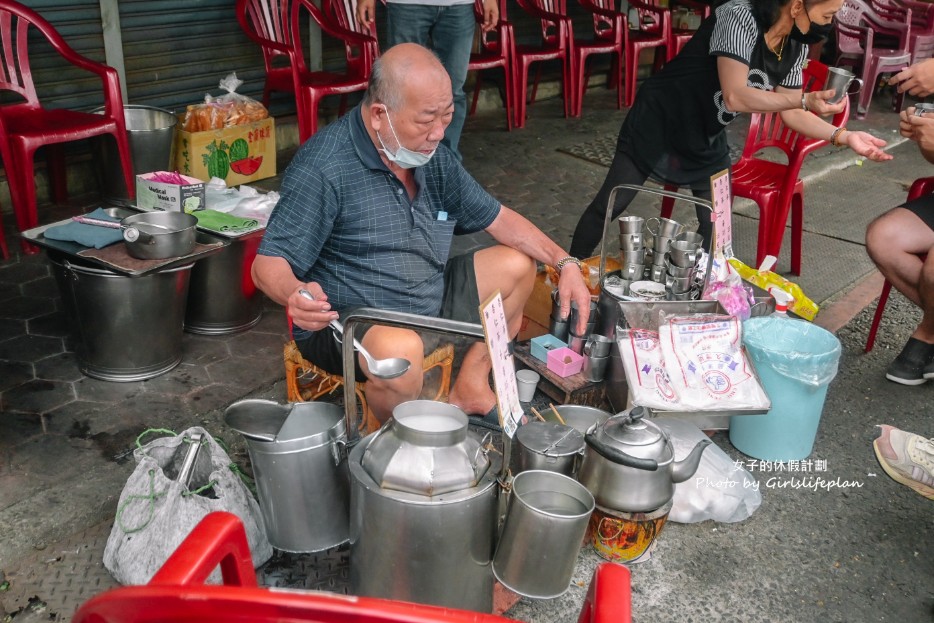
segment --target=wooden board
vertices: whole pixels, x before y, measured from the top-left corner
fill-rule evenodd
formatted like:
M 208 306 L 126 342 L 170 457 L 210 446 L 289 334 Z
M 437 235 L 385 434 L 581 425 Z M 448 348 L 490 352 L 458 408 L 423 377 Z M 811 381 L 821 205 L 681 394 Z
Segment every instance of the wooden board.
M 549 369 L 545 363 L 532 356 L 530 350 L 530 341 L 516 343 L 514 351 L 515 358 L 541 375 L 538 388 L 558 404 L 576 404 L 605 409 L 609 407 L 605 394 L 605 387 L 603 382 L 590 382 L 580 373 L 567 377 L 561 377 Z

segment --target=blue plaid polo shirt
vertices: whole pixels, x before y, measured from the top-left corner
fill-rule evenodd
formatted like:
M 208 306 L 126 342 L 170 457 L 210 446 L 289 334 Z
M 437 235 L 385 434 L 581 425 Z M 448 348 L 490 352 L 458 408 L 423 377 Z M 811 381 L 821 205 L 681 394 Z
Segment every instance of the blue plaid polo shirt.
M 334 309 L 339 312 L 362 306 L 433 316 L 439 315 L 443 291 L 443 273 L 454 234 L 469 234 L 487 228 L 499 214 L 500 202 L 487 193 L 469 174 L 448 148 L 442 144 L 428 164 L 414 170 L 418 192 L 411 202 L 402 182 L 385 166 L 365 128 L 359 106 L 320 131 L 299 149 L 286 171 L 280 190 L 280 199 L 270 217 L 258 254 L 286 258 L 299 281 L 320 283 Z M 296 340 L 311 335 L 296 328 Z M 440 212 L 447 212 L 447 220 L 439 220 Z

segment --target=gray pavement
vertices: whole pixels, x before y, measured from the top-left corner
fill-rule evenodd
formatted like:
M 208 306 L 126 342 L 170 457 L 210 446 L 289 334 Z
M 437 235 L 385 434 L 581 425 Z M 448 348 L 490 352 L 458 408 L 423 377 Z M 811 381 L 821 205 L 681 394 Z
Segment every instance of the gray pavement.
M 886 382 L 882 373 L 918 320 L 918 311 L 897 294 L 890 303 L 873 353 L 861 353 L 874 305 L 861 312 L 837 334 L 844 347 L 839 374 L 831 385 L 812 457 L 823 462 L 827 470 L 810 476 L 851 483 L 850 487 L 813 491 L 759 468 L 752 471 L 762 485 L 763 504 L 748 520 L 735 524 L 667 524 L 650 561 L 631 567 L 634 619 L 640 621 L 930 621 L 934 615 L 934 561 L 930 538 L 934 505 L 888 478 L 878 466 L 871 450 L 874 423 L 887 423 L 930 436 L 930 386 L 907 388 Z M 114 584 L 98 564 L 122 486 L 132 470 L 131 452 L 136 436 L 150 426 L 179 430 L 197 423 L 232 444 L 234 460 L 245 461 L 242 444 L 222 422 L 223 407 L 247 395 L 285 401 L 281 349 L 286 333 L 282 310 L 268 303 L 260 324 L 245 333 L 215 337 L 184 335 L 182 365 L 158 378 L 140 382 L 110 383 L 83 377 L 75 366 L 73 341 L 44 255 L 17 257 L 0 265 L 0 568 L 11 588 L 0 594 L 1 608 L 25 617 L 32 596 L 50 605 L 42 617 L 65 620 L 84 599 Z M 462 144 L 467 168 L 502 201 L 527 216 L 562 245 L 568 244 L 575 221 L 602 181 L 606 167 L 561 151 L 616 134 L 626 111 L 615 111 L 612 93 L 593 87 L 587 94 L 582 119 L 564 120 L 557 100 L 543 100 L 530 107 L 527 128 L 507 134 L 501 110 L 486 110 L 468 120 Z M 868 117 L 848 127 L 870 130 L 892 142 L 895 162 L 857 166 L 851 152 L 827 149 L 806 161 L 805 240 L 802 285 L 814 301 L 831 306 L 872 270 L 860 238 L 871 217 L 902 200 L 910 181 L 930 171 L 912 144 L 897 145 L 896 118 L 878 95 Z M 597 557 L 584 550 L 570 592 L 555 601 L 522 600 L 508 615 L 522 621 L 574 621 Z M 754 258 L 757 209 L 737 201 L 734 223 L 736 256 L 749 262 Z M 78 200 L 67 206 L 46 206 L 41 217 L 45 223 L 90 205 Z M 456 250 L 486 245 L 490 240 L 483 234 L 456 239 Z M 657 214 L 657 202 L 639 199 L 632 211 L 649 216 Z M 713 440 L 738 461 L 744 458 L 720 431 Z M 730 140 L 738 146 L 745 131 L 737 121 Z M 778 268 L 788 270 L 787 242 Z M 8 240 L 16 247 L 11 219 L 7 218 Z M 678 206 L 675 217 L 689 219 L 691 212 Z M 257 185 L 275 189 L 278 178 Z

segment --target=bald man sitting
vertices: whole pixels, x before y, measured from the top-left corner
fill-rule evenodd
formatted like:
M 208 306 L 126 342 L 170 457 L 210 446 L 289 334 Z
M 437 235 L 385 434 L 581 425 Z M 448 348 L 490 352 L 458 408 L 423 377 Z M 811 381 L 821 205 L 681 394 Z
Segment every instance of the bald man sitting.
M 479 323 L 479 302 L 500 290 L 511 338 L 518 334 L 524 307 L 533 287 L 537 261 L 556 267 L 560 274 L 560 303 L 566 317 L 573 299 L 581 310 L 589 310 L 590 295 L 580 271 L 580 264 L 533 224 L 489 195 L 467 172 L 448 148 L 440 143 L 454 109 L 451 81 L 443 66 L 430 51 L 416 44 L 401 44 L 388 50 L 377 60 L 362 104 L 318 133 L 301 147 L 286 171 L 280 191 L 281 198 L 271 216 L 251 272 L 257 286 L 289 311 L 295 327 L 293 335 L 303 356 L 331 373 L 343 374 L 340 347 L 326 326 L 343 312 L 362 306 Z M 422 388 L 424 347 L 418 334 L 412 330 L 376 325 L 367 329 L 361 343 L 377 358 L 402 357 L 413 363 L 407 373 L 391 381 L 373 377 L 358 354 L 357 380 L 367 380 L 367 401 L 380 422 L 388 419 L 396 405 L 418 397 Z M 491 365 L 484 343 L 475 343 L 466 354 L 448 400 L 470 414 L 491 414 L 496 402 L 489 381 Z M 500 244 L 449 259 L 452 236 L 486 230 Z M 576 331 L 583 332 L 587 319 L 583 314 Z M 301 288 L 313 294 L 314 301 L 300 295 Z

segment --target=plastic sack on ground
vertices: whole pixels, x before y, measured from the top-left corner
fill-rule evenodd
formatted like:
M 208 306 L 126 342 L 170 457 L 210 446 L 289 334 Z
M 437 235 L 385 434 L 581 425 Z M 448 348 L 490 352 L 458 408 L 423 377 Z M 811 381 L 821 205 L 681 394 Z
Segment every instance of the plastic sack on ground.
M 814 387 L 826 386 L 836 376 L 841 352 L 840 342 L 834 335 L 821 328 L 804 321 L 771 316 L 748 319 L 743 326 L 743 340 L 749 355 L 760 370 L 766 366 L 781 375 Z
M 265 226 L 273 209 L 279 200 L 279 193 L 274 191 L 261 192 L 250 186 L 243 184 L 236 188 L 228 187 L 223 179 L 214 177 L 205 186 L 205 208 L 245 218 L 255 219 Z
M 255 568 L 264 563 L 272 556 L 272 548 L 266 537 L 259 505 L 236 472 L 231 469 L 232 463 L 227 454 L 205 430 L 199 427 L 191 427 L 181 434 L 157 439 L 134 450 L 137 465 L 121 493 L 114 525 L 105 547 L 103 564 L 120 584 L 137 585 L 146 584 L 202 518 L 212 511 L 226 511 L 237 515 L 244 524 Z M 211 576 L 211 582 L 220 582 L 220 573 L 216 569 Z M 191 474 L 186 487 L 180 480 L 186 472 Z M 201 444 L 196 453 L 190 451 L 194 443 Z M 191 469 L 186 469 L 186 461 L 194 458 Z
M 745 520 L 761 505 L 762 497 L 757 482 L 750 473 L 739 465 L 715 444 L 711 444 L 702 453 L 698 469 L 691 478 L 675 485 L 673 504 L 668 520 L 680 523 L 694 523 L 708 520 L 731 523 Z M 671 417 L 662 417 L 652 420 L 670 435 L 675 458 L 680 460 L 687 456 L 699 441 L 708 439 L 707 435 L 691 422 Z

